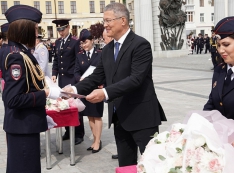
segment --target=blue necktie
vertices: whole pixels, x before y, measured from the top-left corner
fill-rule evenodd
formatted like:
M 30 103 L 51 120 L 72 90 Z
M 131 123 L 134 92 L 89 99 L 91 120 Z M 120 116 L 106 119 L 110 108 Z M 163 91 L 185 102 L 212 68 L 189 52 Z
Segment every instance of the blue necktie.
M 120 43 L 116 42 L 115 45 L 115 52 L 114 57 L 115 61 L 116 61 L 119 51 L 119 47 Z

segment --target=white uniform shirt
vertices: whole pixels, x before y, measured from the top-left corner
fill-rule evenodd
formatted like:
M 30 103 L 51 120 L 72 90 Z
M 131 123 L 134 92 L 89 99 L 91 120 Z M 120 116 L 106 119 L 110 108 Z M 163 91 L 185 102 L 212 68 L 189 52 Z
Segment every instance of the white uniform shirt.
M 36 59 L 37 59 L 38 63 L 40 66 L 45 75 L 46 76 L 51 77 L 51 75 L 49 71 L 48 63 L 49 59 L 49 53 L 47 49 L 43 43 L 39 43 L 35 48 L 35 50 L 33 54 Z

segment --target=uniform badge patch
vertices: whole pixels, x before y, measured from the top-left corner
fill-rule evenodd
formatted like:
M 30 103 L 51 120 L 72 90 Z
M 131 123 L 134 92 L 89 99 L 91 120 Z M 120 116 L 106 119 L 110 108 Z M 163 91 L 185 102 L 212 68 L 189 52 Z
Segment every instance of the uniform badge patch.
M 11 65 L 11 75 L 14 80 L 19 80 L 21 78 L 22 72 L 21 66 L 17 64 L 13 64 L 15 65 Z
M 82 64 L 84 64 L 84 61 L 82 61 Z
M 41 52 L 41 56 L 44 56 L 45 54 L 45 52 Z

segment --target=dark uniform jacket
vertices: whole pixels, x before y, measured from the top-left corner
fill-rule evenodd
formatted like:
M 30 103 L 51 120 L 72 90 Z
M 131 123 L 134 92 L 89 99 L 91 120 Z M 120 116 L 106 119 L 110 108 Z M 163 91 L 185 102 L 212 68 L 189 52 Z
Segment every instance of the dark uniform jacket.
M 114 59 L 114 41 L 111 42 L 103 48 L 100 62 L 97 66 L 93 73 L 82 81 L 75 85 L 79 94 L 89 94 L 96 86 L 101 85 L 103 80 L 106 79 L 106 89 L 109 99 L 108 107 L 109 119 L 109 127 L 111 125 L 115 106 L 119 122 L 126 131 L 131 131 L 144 129 L 154 127 L 160 125 L 162 120 L 166 120 L 163 110 L 158 100 L 156 95 L 152 78 L 152 59 L 153 61 L 151 47 L 148 41 L 141 37 L 130 31 L 125 40 L 118 54 L 116 61 Z
M 211 42 L 210 51 L 213 52 L 217 52 L 217 37 L 211 37 Z
M 232 80 L 227 89 L 226 92 L 223 92 L 223 87 L 224 83 L 227 73 L 227 64 L 223 63 L 221 64 L 219 64 L 214 70 L 214 72 L 212 80 L 212 87 L 208 102 L 205 104 L 204 109 L 205 110 L 217 110 L 223 115 L 227 118 L 232 119 L 234 119 L 234 80 Z
M 61 49 L 62 39 L 60 37 L 55 43 L 55 54 L 53 62 L 52 71 L 52 76 L 58 76 L 58 83 L 61 88 L 67 85 L 68 84 L 74 84 L 75 82 L 74 72 L 75 62 L 76 53 L 79 52 L 79 45 L 78 41 L 73 38 L 72 38 L 71 34 L 70 34 L 66 41 L 62 50 Z
M 31 52 L 24 47 L 20 44 L 12 42 L 9 42 L 10 47 L 7 47 L 11 50 L 14 49 L 19 51 L 15 51 L 10 54 L 7 59 L 7 66 L 2 67 L 5 69 L 4 75 L 5 85 L 3 93 L 3 99 L 5 108 L 4 127 L 3 125 L 4 130 L 8 133 L 21 134 L 27 134 L 38 133 L 48 130 L 47 124 L 45 107 L 46 103 L 46 95 L 44 90 L 38 91 L 33 84 L 31 76 L 28 68 L 26 68 L 22 55 L 18 52 L 21 51 L 28 55 L 34 65 L 38 65 L 37 61 L 31 53 Z M 41 89 L 44 86 L 42 82 L 36 79 L 36 82 Z M 5 54 L 3 58 L 4 64 L 7 55 Z
M 201 37 L 200 39 L 199 37 L 196 39 L 196 43 L 198 47 L 203 48 L 204 46 L 204 39 Z
M 76 80 L 76 82 L 79 82 L 81 77 L 84 73 L 89 67 L 90 65 L 96 67 L 98 64 L 100 60 L 101 55 L 101 51 L 94 48 L 91 58 L 88 61 L 87 52 L 83 51 L 79 52 L 76 57 L 76 61 L 74 73 Z M 104 103 L 102 102 L 94 104 L 87 101 L 85 100 L 87 99 L 81 99 L 83 103 L 84 103 L 86 107 L 84 111 L 83 111 L 80 113 L 84 116 L 98 117 L 102 117 L 103 113 L 103 111 Z M 95 87 L 98 88 L 98 86 Z

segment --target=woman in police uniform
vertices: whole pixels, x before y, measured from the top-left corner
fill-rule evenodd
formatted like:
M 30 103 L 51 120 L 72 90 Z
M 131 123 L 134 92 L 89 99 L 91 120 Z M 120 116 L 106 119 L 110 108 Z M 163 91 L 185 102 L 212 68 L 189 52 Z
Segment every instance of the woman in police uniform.
M 31 53 L 30 48 L 34 47 L 37 34 L 38 23 L 41 21 L 42 13 L 35 8 L 24 5 L 16 5 L 11 7 L 6 11 L 5 15 L 9 23 L 9 26 L 7 36 L 9 44 L 15 51 L 3 57 L 4 62 L 4 74 L 5 85 L 3 93 L 3 100 L 5 108 L 4 124 L 3 129 L 5 130 L 7 139 L 7 164 L 6 173 L 41 173 L 40 158 L 40 132 L 44 132 L 48 129 L 45 109 L 46 97 L 52 98 L 54 99 L 58 97 L 60 93 L 59 89 L 54 88 L 52 89 L 44 89 L 45 82 L 43 73 L 37 61 Z
M 234 16 L 230 17 L 227 17 L 219 21 L 216 26 L 214 30 L 215 35 L 216 33 L 217 41 L 217 49 L 219 53 L 224 61 L 224 63 L 222 63 L 215 67 L 212 82 L 212 89 L 209 98 L 208 102 L 204 105 L 204 110 L 217 110 L 224 116 L 229 119 L 234 119 L 234 107 L 233 109 L 234 103 L 234 79 L 233 81 L 234 73 L 233 75 L 234 69 Z
M 101 55 L 101 51 L 97 50 L 94 46 L 94 43 L 93 38 L 90 32 L 86 29 L 85 29 L 81 31 L 80 36 L 80 43 L 83 50 L 77 54 L 76 59 L 74 74 L 77 82 L 81 81 L 83 78 L 82 76 L 89 67 L 90 66 L 97 66 L 97 65 L 100 60 Z M 87 150 L 91 150 L 93 152 L 91 153 L 96 153 L 100 151 L 102 147 L 101 140 L 102 125 L 103 107 L 103 102 L 93 104 L 87 101 L 85 100 L 87 99 L 82 99 L 82 100 L 86 107 L 84 111 L 80 113 L 83 115 L 81 116 L 88 116 L 90 127 L 92 131 L 93 135 L 94 138 L 93 143 Z

